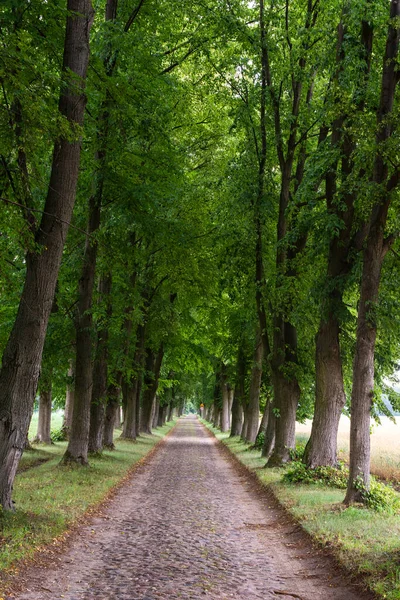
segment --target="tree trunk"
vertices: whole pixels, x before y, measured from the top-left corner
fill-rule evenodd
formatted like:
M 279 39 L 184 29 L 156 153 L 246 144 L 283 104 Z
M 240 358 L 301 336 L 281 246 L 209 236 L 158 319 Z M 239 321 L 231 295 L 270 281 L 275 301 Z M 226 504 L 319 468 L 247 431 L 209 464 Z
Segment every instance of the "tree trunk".
M 296 380 L 287 380 L 280 371 L 274 377 L 274 393 L 276 405 L 279 412 L 276 416 L 275 429 L 275 446 L 272 454 L 269 459 L 268 463 L 268 467 L 279 466 L 290 461 L 290 450 L 295 448 L 295 433 L 296 413 L 300 395 L 300 389 Z
M 136 440 L 137 435 L 136 426 L 136 403 L 138 380 L 134 379 L 128 383 L 123 381 L 122 388 L 122 394 L 124 399 L 125 409 L 125 414 L 122 429 L 121 438 L 133 440 Z
M 155 398 L 154 407 L 154 412 L 153 416 L 152 425 L 153 428 L 157 428 L 158 427 L 158 423 L 160 411 L 160 400 L 158 395 L 156 394 Z
M 93 371 L 93 383 L 90 413 L 90 423 L 88 452 L 92 454 L 96 454 L 101 452 L 103 448 L 104 426 L 107 400 L 108 372 L 108 341 L 109 337 L 108 328 L 108 323 L 111 317 L 111 274 L 101 275 L 99 286 L 99 295 L 100 301 L 106 304 L 106 315 L 107 321 L 103 327 L 98 331 L 96 356 Z
M 5 511 L 13 508 L 11 496 L 14 478 L 23 449 L 33 408 L 48 320 L 51 311 L 64 244 L 75 200 L 79 167 L 81 144 L 80 140 L 71 140 L 69 135 L 59 139 L 55 143 L 50 181 L 42 218 L 35 236 L 35 251 L 28 252 L 26 258 L 26 277 L 17 316 L 3 355 L 0 379 L 0 503 Z M 89 56 L 89 34 L 93 17 L 93 10 L 90 0 L 68 0 L 68 12 L 63 61 L 63 78 L 65 82 L 61 87 L 59 112 L 76 132 L 76 126 L 82 126 L 86 99 L 83 92 Z
M 270 401 L 268 404 L 268 418 L 267 427 L 265 431 L 264 441 L 261 456 L 268 459 L 271 455 L 274 449 L 275 445 L 275 437 L 276 421 L 274 401 Z
M 243 423 L 243 408 L 238 393 L 235 387 L 234 391 L 234 395 L 232 407 L 232 421 L 231 432 L 230 437 L 240 436 L 241 434 Z
M 243 420 L 242 427 L 240 435 L 243 441 L 244 439 L 244 442 L 247 438 L 248 422 L 248 416 L 247 407 L 246 405 L 243 409 Z
M 153 403 L 154 402 L 158 386 L 158 382 L 164 353 L 163 345 L 162 344 L 156 355 L 151 349 L 147 349 L 146 368 L 145 378 L 144 380 L 145 388 L 143 394 L 142 404 L 141 423 L 140 431 L 146 433 L 152 434 L 152 425 Z
M 228 383 L 228 407 L 229 421 L 229 425 L 228 429 L 232 428 L 231 427 L 232 421 L 232 410 L 234 398 L 234 388 L 232 388 Z
M 70 364 L 68 371 L 68 382 L 66 388 L 66 393 L 65 406 L 63 420 L 62 428 L 63 432 L 63 439 L 68 441 L 72 419 L 72 415 L 74 399 L 74 389 L 75 385 L 74 378 L 74 364 L 71 359 Z
M 114 449 L 115 447 L 113 437 L 117 411 L 119 410 L 119 397 L 120 391 L 119 384 L 113 384 L 113 383 L 108 386 L 107 395 L 107 402 L 105 418 L 105 422 L 103 436 L 103 446 L 108 449 Z
M 121 407 L 119 403 L 118 405 L 115 416 L 115 427 L 116 429 L 120 429 L 122 428 L 121 411 Z
M 262 417 L 257 434 L 257 437 L 264 433 L 265 434 L 267 428 L 269 415 L 269 408 L 270 402 L 267 401 L 263 413 Z
M 222 390 L 222 400 L 221 423 L 221 432 L 229 432 L 229 391 L 227 383 L 223 381 L 221 386 Z
M 73 462 L 84 466 L 88 464 L 88 455 L 91 405 L 93 387 L 92 340 L 92 303 L 97 257 L 97 244 L 93 241 L 92 236 L 99 228 L 100 224 L 101 206 L 98 198 L 97 195 L 90 197 L 88 230 L 82 272 L 79 282 L 79 294 L 76 324 L 76 353 L 75 376 L 75 390 L 72 420 L 68 446 L 61 463 L 67 464 Z
M 253 365 L 251 375 L 249 394 L 249 401 L 246 412 L 247 412 L 247 428 L 244 439 L 253 445 L 257 436 L 259 426 L 260 404 L 260 391 L 262 375 L 262 371 L 264 351 L 261 333 L 257 334 L 256 346 L 254 354 Z
M 160 406 L 159 411 L 157 425 L 158 427 L 162 427 L 165 425 L 167 412 L 167 405 L 162 405 L 164 406 Z
M 171 401 L 168 406 L 167 417 L 167 422 L 168 422 L 172 421 L 173 415 L 173 411 L 174 409 L 172 401 Z
M 239 344 L 239 348 L 237 360 L 236 379 L 236 384 L 234 390 L 234 396 L 232 408 L 232 416 L 231 437 L 242 435 L 243 423 L 244 415 L 243 406 L 245 399 L 245 389 L 246 367 L 246 355 L 244 350 L 242 340 Z
M 37 434 L 34 441 L 47 444 L 52 444 L 51 435 L 51 422 L 52 404 L 52 400 L 51 381 L 50 385 L 47 389 L 43 389 L 40 391 L 39 404 L 39 413 Z
M 321 323 L 316 339 L 316 398 L 313 422 L 310 438 L 306 446 L 303 460 L 308 467 L 313 468 L 320 466 L 333 466 L 337 464 L 337 439 L 340 417 L 346 401 L 343 380 L 342 364 L 339 339 L 339 322 L 332 313 L 328 322 Z

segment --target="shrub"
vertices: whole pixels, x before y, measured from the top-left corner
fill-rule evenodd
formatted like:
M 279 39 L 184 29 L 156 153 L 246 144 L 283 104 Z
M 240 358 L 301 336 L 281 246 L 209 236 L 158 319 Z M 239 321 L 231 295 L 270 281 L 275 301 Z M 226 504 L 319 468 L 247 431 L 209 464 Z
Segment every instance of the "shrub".
M 52 443 L 63 441 L 65 441 L 65 431 L 63 428 L 59 428 L 61 429 L 52 430 L 50 435 Z
M 378 481 L 371 475 L 370 486 L 368 490 L 367 490 L 361 478 L 357 478 L 355 482 L 355 487 L 361 494 L 363 502 L 367 507 L 380 512 L 387 512 L 394 513 L 400 511 L 400 497 L 391 486 Z
M 299 461 L 295 461 L 291 465 L 288 471 L 284 474 L 283 479 L 284 481 L 292 483 L 315 484 L 319 484 L 338 488 L 342 489 L 346 489 L 349 472 L 347 468 L 341 463 L 336 467 L 324 466 L 313 468 L 309 468 L 303 463 Z

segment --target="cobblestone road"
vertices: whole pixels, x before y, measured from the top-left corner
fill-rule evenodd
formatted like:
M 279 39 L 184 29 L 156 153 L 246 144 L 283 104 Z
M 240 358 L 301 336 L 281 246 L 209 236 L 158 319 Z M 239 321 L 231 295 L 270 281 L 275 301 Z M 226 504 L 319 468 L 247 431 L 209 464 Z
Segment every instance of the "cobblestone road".
M 289 521 L 282 520 L 282 512 L 275 507 L 268 507 L 268 498 L 258 495 L 250 479 L 239 472 L 196 418 L 187 417 L 179 421 L 178 425 L 146 465 L 139 468 L 129 482 L 118 492 L 101 517 L 95 518 L 79 532 L 72 547 L 51 566 L 30 578 L 30 589 L 18 596 L 18 600 L 134 600 L 183 599 L 254 600 L 258 599 L 343 600 L 365 600 L 366 594 L 360 595 L 335 572 L 330 561 L 312 550 Z

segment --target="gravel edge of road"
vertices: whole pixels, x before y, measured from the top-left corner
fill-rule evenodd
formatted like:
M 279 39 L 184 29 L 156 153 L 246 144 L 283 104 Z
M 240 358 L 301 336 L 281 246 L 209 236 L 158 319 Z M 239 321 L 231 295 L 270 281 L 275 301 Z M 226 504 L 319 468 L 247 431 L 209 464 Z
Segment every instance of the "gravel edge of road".
M 252 485 L 254 493 L 258 495 L 262 500 L 267 500 L 272 507 L 281 514 L 287 524 L 291 524 L 303 538 L 304 543 L 311 545 L 314 550 L 329 561 L 331 568 L 341 572 L 343 575 L 343 579 L 347 581 L 349 586 L 355 591 L 364 595 L 364 600 L 382 600 L 382 597 L 370 590 L 362 579 L 361 575 L 350 570 L 338 560 L 332 549 L 313 537 L 311 533 L 304 529 L 301 521 L 297 519 L 289 510 L 278 498 L 275 494 L 272 487 L 262 482 L 258 477 L 256 472 L 245 465 L 222 441 L 218 439 L 210 428 L 206 424 L 200 421 L 210 437 L 216 440 L 216 444 L 219 449 L 238 473 L 241 477 L 246 477 Z

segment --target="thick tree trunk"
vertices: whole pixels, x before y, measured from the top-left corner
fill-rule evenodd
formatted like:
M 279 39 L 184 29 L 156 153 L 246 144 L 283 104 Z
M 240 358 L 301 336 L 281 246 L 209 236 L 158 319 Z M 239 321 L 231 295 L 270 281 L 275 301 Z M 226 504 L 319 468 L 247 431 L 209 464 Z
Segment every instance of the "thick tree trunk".
M 163 346 L 162 344 L 156 355 L 151 349 L 147 349 L 146 370 L 144 382 L 145 387 L 142 400 L 141 426 L 140 431 L 146 433 L 152 434 L 152 425 L 153 405 L 158 387 L 158 383 L 164 352 Z
M 174 409 L 172 401 L 171 401 L 168 406 L 167 415 L 167 422 L 168 422 L 172 421 L 173 415 L 173 411 Z
M 39 408 L 38 425 L 37 434 L 34 441 L 47 444 L 51 444 L 51 424 L 52 402 L 52 398 L 51 383 L 48 389 L 43 389 L 40 391 L 39 404 Z
M 42 218 L 35 236 L 35 252 L 29 252 L 26 257 L 26 277 L 15 322 L 3 355 L 0 379 L 0 503 L 5 511 L 13 508 L 11 496 L 14 478 L 24 446 L 32 413 L 48 320 L 51 311 L 62 254 L 68 227 L 74 205 L 79 168 L 81 140 L 70 141 L 67 137 L 58 139 L 55 145 L 49 187 Z M 68 12 L 63 61 L 63 76 L 65 83 L 61 87 L 59 110 L 64 119 L 76 130 L 76 125 L 82 126 L 86 99 L 83 92 L 89 56 L 89 34 L 93 16 L 93 10 L 90 0 L 68 0 Z
M 75 386 L 74 377 L 74 364 L 72 360 L 70 362 L 70 366 L 68 370 L 68 382 L 66 388 L 66 393 L 64 413 L 63 420 L 62 428 L 63 432 L 63 439 L 68 440 L 72 419 L 73 406 L 74 400 L 74 390 Z
M 333 466 L 337 464 L 337 438 L 340 418 L 346 399 L 343 381 L 342 362 L 340 353 L 339 332 L 339 322 L 332 313 L 328 322 L 321 323 L 316 339 L 316 398 L 314 415 L 311 434 L 310 438 L 306 446 L 303 460 L 308 467 L 315 468 L 316 466 L 327 465 Z
M 276 414 L 275 429 L 275 446 L 273 452 L 268 461 L 268 466 L 270 467 L 282 465 L 290 461 L 290 450 L 295 448 L 295 433 L 296 413 L 300 395 L 300 389 L 296 379 L 290 380 L 286 379 L 279 370 L 274 376 L 274 397 L 278 414 Z
M 256 343 L 251 374 L 249 394 L 249 401 L 246 412 L 247 412 L 247 429 L 244 438 L 249 443 L 254 444 L 257 436 L 259 426 L 260 406 L 260 393 L 262 374 L 264 350 L 261 333 L 258 333 Z
M 122 429 L 121 438 L 133 440 L 136 440 L 137 435 L 136 426 L 136 403 L 138 380 L 134 379 L 128 383 L 123 381 L 122 388 L 122 394 L 124 399 L 123 401 L 125 405 L 125 414 Z
M 106 409 L 104 429 L 103 436 L 103 444 L 104 448 L 111 449 L 115 449 L 113 436 L 114 432 L 117 411 L 119 410 L 119 400 L 120 390 L 119 385 L 109 384 L 107 392 L 107 404 Z
M 157 425 L 159 427 L 161 427 L 165 425 L 167 413 L 168 406 L 166 405 L 164 405 L 159 407 L 159 411 Z

